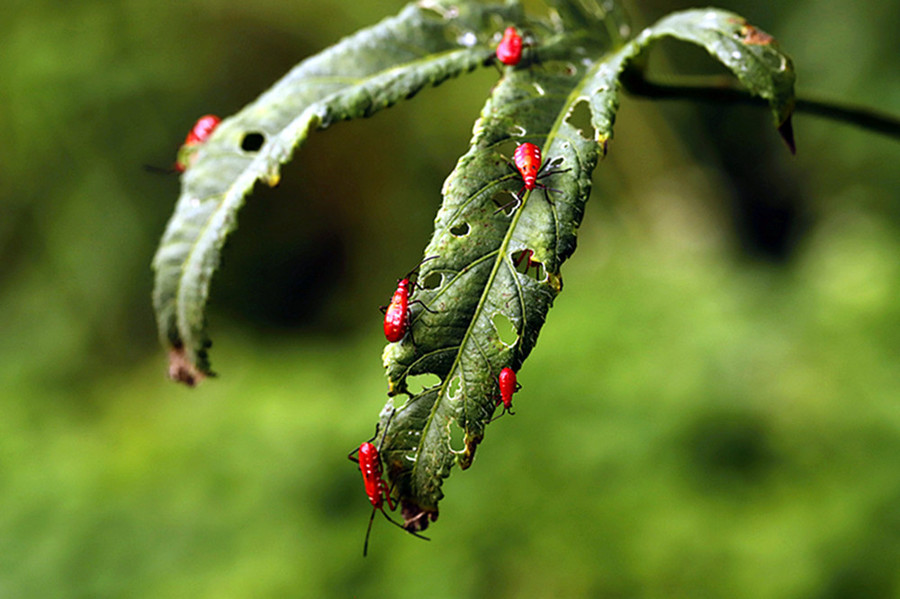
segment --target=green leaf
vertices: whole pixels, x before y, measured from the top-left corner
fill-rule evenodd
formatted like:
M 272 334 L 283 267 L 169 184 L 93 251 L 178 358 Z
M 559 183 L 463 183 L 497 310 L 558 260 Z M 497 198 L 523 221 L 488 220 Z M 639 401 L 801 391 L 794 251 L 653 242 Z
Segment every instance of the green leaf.
M 558 31 L 534 22 L 527 26 L 532 31 L 553 31 L 538 47 L 540 62 L 507 71 L 481 112 L 470 147 L 444 185 L 443 202 L 435 222 L 435 232 L 424 254 L 437 257 L 422 264 L 416 298 L 429 308 L 411 307 L 412 335 L 386 347 L 384 358 L 391 394 L 406 392 L 406 377 L 426 373 L 437 374 L 441 383 L 410 398 L 396 412 L 384 433 L 382 454 L 395 489 L 399 492 L 407 527 L 422 528 L 436 516 L 442 481 L 455 461 L 468 468 L 494 410 L 499 370 L 507 365 L 517 371 L 533 347 L 550 306 L 562 287 L 560 267 L 575 249 L 576 235 L 591 188 L 591 175 L 602 149 L 567 119 L 578 102 L 587 100 L 584 90 L 596 60 L 618 40 L 619 13 L 607 14 L 596 4 L 597 12 L 566 12 Z M 518 143 L 529 142 L 541 147 L 545 162 L 566 170 L 541 180 L 556 191 L 535 190 L 524 194 L 520 207 L 498 212 L 522 188 L 522 179 L 507 163 Z M 516 338 L 504 339 L 500 331 L 512 325 Z M 452 447 L 455 427 L 461 431 L 458 447 Z
M 562 287 L 560 267 L 575 249 L 576 235 L 590 191 L 592 172 L 612 135 L 621 74 L 653 41 L 668 35 L 703 45 L 737 75 L 750 91 L 768 99 L 779 119 L 786 119 L 793 101 L 791 64 L 769 45 L 742 42 L 745 22 L 734 14 L 716 10 L 689 11 L 672 15 L 625 44 L 619 35 L 628 28 L 619 11 L 606 13 L 598 2 L 558 3 L 558 28 L 532 22 L 527 26 L 533 31 L 551 32 L 537 46 L 540 62 L 507 71 L 481 112 L 470 147 L 444 185 L 444 197 L 425 256 L 437 256 L 422 264 L 416 297 L 425 307 L 411 307 L 411 335 L 386 347 L 384 357 L 391 395 L 407 392 L 406 377 L 430 373 L 439 376 L 440 383 L 402 401 L 390 399 L 382 413 L 382 453 L 389 477 L 399 495 L 407 528 L 422 531 L 437 516 L 442 482 L 455 462 L 467 469 L 495 409 L 498 372 L 507 365 L 517 371 L 534 345 L 549 308 Z M 521 205 L 509 213 L 496 210 L 523 186 L 521 179 L 506 163 L 517 145 L 527 141 L 540 146 L 545 160 L 566 171 L 549 176 L 544 182 L 558 191 L 525 193 Z M 593 132 L 583 132 L 571 121 L 581 103 L 589 107 Z M 511 325 L 516 338 L 504 340 L 503 325 Z
M 708 8 L 673 13 L 639 34 L 633 43 L 636 53 L 628 59 L 633 60 L 654 41 L 668 36 L 704 47 L 709 53 L 732 72 L 747 90 L 769 102 L 776 126 L 781 127 L 793 113 L 795 73 L 790 58 L 781 52 L 773 37 L 751 25 L 742 16 L 723 10 Z
M 516 18 L 520 12 L 517 4 L 488 5 L 431 1 L 408 5 L 397 17 L 389 18 L 342 41 L 331 48 L 299 64 L 269 90 L 237 114 L 223 121 L 208 141 L 197 150 L 182 180 L 182 192 L 153 262 L 155 273 L 154 301 L 161 341 L 170 348 L 170 377 L 191 385 L 211 373 L 207 352 L 210 343 L 205 328 L 205 310 L 211 282 L 227 235 L 236 227 L 236 215 L 257 179 L 276 186 L 281 167 L 312 130 L 325 128 L 336 121 L 369 116 L 428 87 L 484 64 L 493 54 L 492 37 L 500 25 Z

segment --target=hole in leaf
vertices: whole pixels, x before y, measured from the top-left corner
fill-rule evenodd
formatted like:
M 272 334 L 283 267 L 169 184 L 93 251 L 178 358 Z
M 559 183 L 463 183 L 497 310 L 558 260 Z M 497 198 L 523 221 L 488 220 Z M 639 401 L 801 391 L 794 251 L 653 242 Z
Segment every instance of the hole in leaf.
M 463 452 L 465 449 L 465 432 L 458 424 L 454 418 L 448 424 L 450 436 L 450 448 L 455 452 Z
M 443 279 L 443 275 L 438 272 L 431 272 L 421 280 L 418 282 L 419 286 L 425 289 L 437 289 L 442 283 Z
M 512 254 L 511 258 L 516 271 L 532 278 L 537 281 L 542 281 L 546 278 L 546 274 L 543 263 L 533 259 L 534 252 L 528 248 Z
M 405 394 L 401 394 L 395 396 L 391 398 L 391 405 L 395 411 L 400 411 L 408 404 L 411 397 Z
M 499 154 L 498 158 L 501 163 L 506 163 L 511 165 L 513 155 L 517 146 L 522 142 L 509 138 L 495 146 L 495 150 Z M 524 136 L 526 132 L 523 128 L 517 125 L 518 129 L 514 128 L 512 134 Z M 509 167 L 501 165 L 509 170 Z
M 499 209 L 507 216 L 511 216 L 520 203 L 518 197 L 515 192 L 505 190 L 496 192 L 492 197 L 492 200 L 495 206 Z
M 574 105 L 570 110 L 566 118 L 566 122 L 577 130 L 579 134 L 587 139 L 591 140 L 595 138 L 596 133 L 591 122 L 591 113 L 588 104 L 585 100 L 581 100 Z
M 241 149 L 247 152 L 258 152 L 265 142 L 265 138 L 263 134 L 258 132 L 253 132 L 245 134 L 241 143 Z
M 493 314 L 492 322 L 501 342 L 510 347 L 514 345 L 518 339 L 518 333 L 513 323 L 508 316 L 500 312 Z
M 450 228 L 450 232 L 455 236 L 460 237 L 467 235 L 470 230 L 470 226 L 464 222 L 453 226 Z
M 564 156 L 557 156 L 551 158 L 546 164 L 545 171 L 549 172 L 555 170 L 559 168 L 564 164 L 565 160 Z M 567 142 L 563 144 L 563 149 L 568 149 L 569 146 Z
M 432 387 L 440 383 L 440 379 L 436 374 L 430 373 L 426 373 L 424 374 L 416 375 L 407 377 L 406 380 L 407 387 L 413 395 L 417 395 L 423 391 Z
M 450 385 L 448 389 L 448 395 L 451 400 L 456 400 L 461 389 L 461 377 L 456 375 L 451 381 Z

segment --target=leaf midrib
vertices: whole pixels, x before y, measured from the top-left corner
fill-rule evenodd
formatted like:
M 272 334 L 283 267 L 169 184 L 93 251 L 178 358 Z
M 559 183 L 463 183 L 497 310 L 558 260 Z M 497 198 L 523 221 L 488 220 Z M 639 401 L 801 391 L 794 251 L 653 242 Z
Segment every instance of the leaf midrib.
M 463 352 L 490 293 L 498 271 L 506 256 L 508 246 L 526 204 L 530 198 L 533 190 L 527 190 L 512 219 L 506 233 L 498 247 L 495 262 L 478 303 L 463 337 L 458 345 L 459 349 L 447 375 L 441 383 L 436 399 L 423 426 L 416 452 L 416 460 L 411 469 L 411 480 L 417 480 L 420 460 L 427 436 L 426 432 L 432 426 L 439 404 L 444 398 L 449 384 L 458 368 Z M 592 68 L 596 68 L 596 63 L 586 68 L 580 81 L 566 97 L 568 99 L 560 106 L 567 107 L 580 97 Z M 541 148 L 542 154 L 557 136 L 558 131 L 568 114 L 568 110 L 560 110 Z M 556 243 L 559 238 L 559 220 L 556 213 L 556 208 L 551 203 L 554 225 Z M 522 309 L 522 330 L 526 330 L 527 311 Z M 518 291 L 522 293 L 521 286 L 516 277 L 513 277 Z M 468 402 L 468 394 L 464 394 L 464 402 Z M 464 414 L 468 406 L 464 404 Z M 451 452 L 458 453 L 451 447 Z M 603 56 L 611 53 L 606 51 Z

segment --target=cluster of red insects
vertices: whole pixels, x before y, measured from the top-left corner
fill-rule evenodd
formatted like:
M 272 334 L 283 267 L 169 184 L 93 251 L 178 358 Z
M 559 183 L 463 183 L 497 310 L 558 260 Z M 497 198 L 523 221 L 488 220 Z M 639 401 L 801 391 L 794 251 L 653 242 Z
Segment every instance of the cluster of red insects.
M 421 535 L 404 527 L 390 517 L 384 509 L 385 502 L 391 511 L 397 509 L 383 475 L 380 448 L 371 443 L 377 437 L 377 433 L 347 456 L 358 463 L 363 479 L 365 492 L 373 507 L 364 542 L 364 556 L 367 552 L 368 543 L 375 512 L 380 511 L 388 521 L 418 537 L 428 540 Z M 432 311 L 419 300 L 409 300 L 415 284 L 410 280 L 418 270 L 418 266 L 400 280 L 388 306 L 384 308 L 384 332 L 388 342 L 398 342 L 411 333 L 410 326 L 410 306 L 419 303 L 425 310 Z M 498 211 L 521 202 L 525 192 L 540 188 L 544 190 L 548 201 L 547 191 L 556 191 L 538 182 L 540 178 L 566 171 L 560 170 L 544 172 L 540 147 L 526 141 L 516 147 L 512 163 L 524 182 L 512 203 L 502 207 Z M 189 165 L 189 151 L 207 140 L 219 124 L 221 119 L 213 115 L 205 115 L 196 122 L 179 150 L 178 157 L 171 171 L 184 172 Z M 505 66 L 516 66 L 521 62 L 524 44 L 521 36 L 514 27 L 507 27 L 496 49 L 496 59 Z M 511 367 L 505 367 L 500 371 L 497 381 L 499 396 L 496 400 L 496 406 L 503 405 L 503 413 L 512 414 L 512 396 L 520 387 L 516 379 L 516 372 Z M 387 426 L 393 417 L 392 413 Z M 434 258 L 430 257 L 421 262 Z
M 425 538 L 393 520 L 384 509 L 385 501 L 392 512 L 396 507 L 392 499 L 390 490 L 383 476 L 379 449 L 372 443 L 374 436 L 347 457 L 359 463 L 366 494 L 373 507 L 367 530 L 364 546 L 364 556 L 367 552 L 368 541 L 375 512 L 380 511 L 392 523 L 421 538 Z M 418 266 L 400 280 L 388 306 L 383 308 L 385 337 L 390 342 L 398 342 L 408 335 L 411 339 L 410 320 L 410 306 L 419 303 L 425 310 L 432 311 L 420 301 L 409 299 L 416 285 L 411 279 L 418 270 Z M 497 211 L 506 209 L 513 204 L 520 205 L 525 192 L 540 188 L 544 190 L 546 199 L 550 202 L 548 191 L 556 191 L 539 182 L 540 178 L 567 171 L 563 170 L 552 170 L 545 172 L 540 148 L 534 144 L 528 142 L 518 145 L 514 153 L 512 164 L 524 182 L 512 203 L 502 207 Z M 522 38 L 514 27 L 507 27 L 496 49 L 496 59 L 506 66 L 515 66 L 520 63 L 524 44 Z M 497 381 L 499 396 L 496 400 L 496 406 L 503 405 L 502 414 L 512 414 L 512 395 L 520 388 L 514 369 L 505 366 L 500 372 Z M 359 458 L 352 457 L 355 452 Z
M 391 511 L 395 511 L 396 507 L 387 483 L 384 479 L 380 454 L 381 444 L 385 441 L 383 436 L 378 448 L 372 443 L 379 434 L 376 427 L 376 434 L 367 441 L 360 444 L 359 448 L 347 455 L 349 459 L 358 463 L 363 480 L 365 493 L 373 507 L 365 536 L 363 556 L 367 555 L 368 543 L 376 511 L 381 512 L 389 522 L 424 540 L 430 540 L 426 537 L 406 528 L 388 515 L 384 508 L 385 502 Z M 519 388 L 514 371 L 510 367 L 506 367 L 501 370 L 499 377 L 500 398 L 497 399 L 497 404 L 503 403 L 505 412 L 513 413 L 511 410 L 513 393 Z M 391 412 L 386 428 L 388 428 L 395 412 Z

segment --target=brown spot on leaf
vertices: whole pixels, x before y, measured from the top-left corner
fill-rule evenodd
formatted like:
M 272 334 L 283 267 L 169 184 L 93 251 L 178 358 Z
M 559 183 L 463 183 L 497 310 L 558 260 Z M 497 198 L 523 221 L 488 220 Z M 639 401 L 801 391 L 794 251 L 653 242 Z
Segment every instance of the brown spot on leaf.
M 183 383 L 192 387 L 206 378 L 206 374 L 197 369 L 189 360 L 183 347 L 175 347 L 170 350 L 169 355 L 169 365 L 168 374 L 169 378 L 177 382 Z
M 608 149 L 609 137 L 598 133 L 597 141 L 600 146 L 600 160 L 606 157 Z
M 741 27 L 740 33 L 743 43 L 750 45 L 768 45 L 775 41 L 773 37 L 765 32 L 749 24 L 746 24 Z
M 464 470 L 468 469 L 471 465 L 474 459 L 477 447 L 483 439 L 483 434 L 477 435 L 467 433 L 465 437 L 465 451 L 457 455 L 457 461 L 461 469 Z

